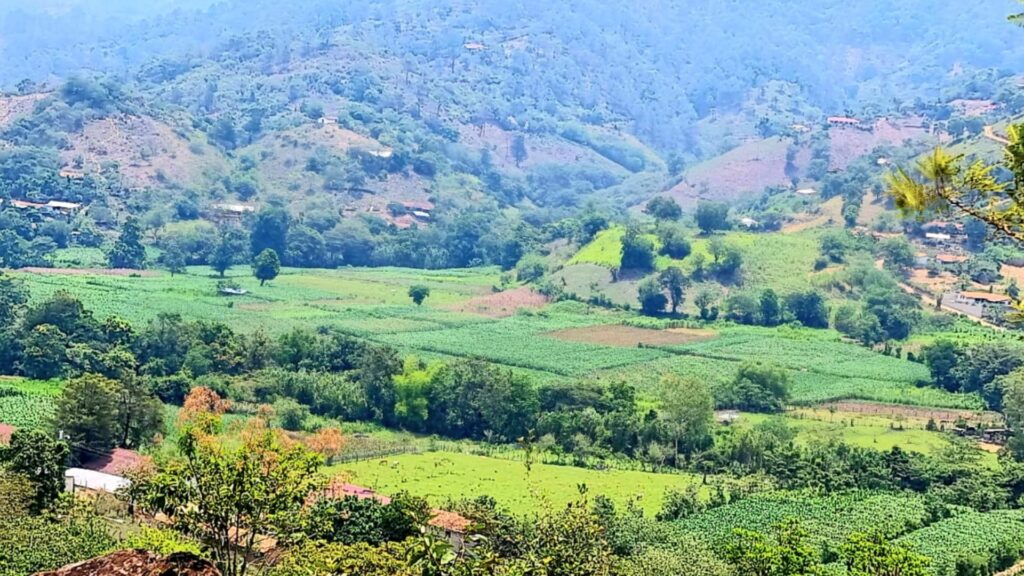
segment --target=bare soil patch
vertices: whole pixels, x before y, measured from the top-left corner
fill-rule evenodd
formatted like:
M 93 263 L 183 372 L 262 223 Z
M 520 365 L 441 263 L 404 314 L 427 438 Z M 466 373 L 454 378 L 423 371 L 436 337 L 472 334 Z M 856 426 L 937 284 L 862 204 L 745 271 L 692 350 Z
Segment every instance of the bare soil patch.
M 687 208 L 702 200 L 733 201 L 753 192 L 760 193 L 766 186 L 787 186 L 790 180 L 785 171 L 788 139 L 773 138 L 765 140 L 757 139 L 749 141 L 717 157 L 697 165 L 687 171 L 684 181 L 667 192 Z
M 150 270 L 118 269 L 80 268 L 49 268 L 28 267 L 17 270 L 20 272 L 42 275 L 59 276 L 103 276 L 126 277 L 134 276 L 149 277 L 159 276 L 158 272 Z
M 657 330 L 618 325 L 606 325 L 562 330 L 550 333 L 546 336 L 562 340 L 613 347 L 636 347 L 640 345 L 655 346 L 682 345 L 715 338 L 718 333 L 708 330 L 680 329 Z
M 904 119 L 880 119 L 873 126 L 871 131 L 848 127 L 830 128 L 829 133 L 831 145 L 830 152 L 830 168 L 834 170 L 843 170 L 859 158 L 869 153 L 877 147 L 885 145 L 900 145 L 906 140 L 938 140 L 937 136 L 931 134 L 923 126 L 923 120 L 916 118 Z
M 850 402 L 823 403 L 822 408 L 829 409 L 833 408 L 838 412 L 861 414 L 892 417 L 900 416 L 907 419 L 924 420 L 933 419 L 937 422 L 953 422 L 959 418 L 963 418 L 971 421 L 983 420 L 989 422 L 1002 422 L 1002 416 L 993 412 L 983 412 L 966 410 L 942 409 L 902 405 L 866 402 Z
M 1020 267 L 1008 265 L 1003 265 L 1001 268 L 1001 274 L 1007 278 L 1016 280 L 1020 285 L 1024 285 L 1024 267 Z
M 794 234 L 807 230 L 833 224 L 838 224 L 843 222 L 842 215 L 842 203 L 843 201 L 841 197 L 834 197 L 823 203 L 819 208 L 817 213 L 809 213 L 797 218 L 797 220 L 788 224 L 782 228 L 782 232 L 788 234 Z
M 49 96 L 49 93 L 38 93 L 29 95 L 13 96 L 0 98 L 0 127 L 5 127 L 22 117 L 27 116 L 32 113 L 37 103 Z
M 515 289 L 475 298 L 452 307 L 451 309 L 458 312 L 477 314 L 498 318 L 512 316 L 521 308 L 534 309 L 543 307 L 548 301 L 547 297 L 535 292 L 527 286 Z
M 104 165 L 112 162 L 117 164 L 126 184 L 130 187 L 138 188 L 162 185 L 167 181 L 189 185 L 204 183 L 208 177 L 225 173 L 228 167 L 222 156 L 211 146 L 197 142 L 194 146 L 173 127 L 155 119 L 142 116 L 123 115 L 89 122 L 80 132 L 70 136 L 69 148 L 61 152 L 61 159 L 67 166 L 74 166 L 80 161 L 84 173 L 101 173 Z

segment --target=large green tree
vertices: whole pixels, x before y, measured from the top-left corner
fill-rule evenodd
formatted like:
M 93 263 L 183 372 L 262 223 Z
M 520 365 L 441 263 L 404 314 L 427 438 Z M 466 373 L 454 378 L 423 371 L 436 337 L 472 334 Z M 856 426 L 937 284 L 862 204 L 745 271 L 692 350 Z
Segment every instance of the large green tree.
M 39 430 L 16 430 L 11 437 L 9 446 L 5 448 L 0 447 L 0 465 L 10 472 L 21 475 L 30 481 L 33 486 L 32 506 L 37 512 L 52 506 L 64 489 L 64 471 L 69 450 L 67 443 L 54 439 L 51 435 Z
M 694 380 L 687 380 L 675 375 L 667 375 L 661 378 L 659 393 L 660 405 L 660 419 L 665 423 L 672 441 L 675 454 L 688 454 L 703 448 L 708 444 L 714 419 L 714 399 L 709 389 L 704 383 Z
M 107 254 L 109 265 L 112 268 L 139 269 L 143 268 L 145 264 L 145 249 L 141 243 L 142 233 L 137 220 L 130 217 L 123 224 L 120 235 Z
M 90 453 L 106 451 L 116 446 L 122 437 L 119 416 L 121 387 L 117 382 L 98 375 L 85 375 L 68 382 L 57 400 L 55 425 L 69 439 L 77 451 Z
M 261 287 L 268 281 L 275 279 L 279 275 L 281 264 L 277 252 L 268 248 L 257 255 L 253 262 L 253 274 L 260 282 Z

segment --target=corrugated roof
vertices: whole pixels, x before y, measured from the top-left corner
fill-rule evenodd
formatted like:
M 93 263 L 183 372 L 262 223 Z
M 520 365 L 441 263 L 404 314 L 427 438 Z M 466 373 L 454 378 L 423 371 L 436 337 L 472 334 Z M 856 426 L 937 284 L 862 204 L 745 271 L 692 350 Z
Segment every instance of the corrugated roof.
M 1012 298 L 1006 295 L 996 294 L 985 292 L 969 291 L 971 292 L 964 292 L 960 295 L 965 298 L 976 300 L 980 300 L 995 303 L 1007 303 L 1012 302 Z
M 146 463 L 146 458 L 139 453 L 129 450 L 119 448 L 106 455 L 91 460 L 81 465 L 81 468 L 102 473 L 119 476 L 127 472 L 138 468 Z
M 81 468 L 71 468 L 65 471 L 65 478 L 73 478 L 74 486 L 78 488 L 114 493 L 121 489 L 131 485 L 130 481 L 122 477 L 93 470 Z

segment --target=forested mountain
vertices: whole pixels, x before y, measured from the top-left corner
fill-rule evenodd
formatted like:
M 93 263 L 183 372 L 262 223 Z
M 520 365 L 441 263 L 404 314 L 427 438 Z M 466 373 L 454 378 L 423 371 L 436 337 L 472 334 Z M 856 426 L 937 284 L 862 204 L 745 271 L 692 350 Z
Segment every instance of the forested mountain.
M 223 66 L 254 64 L 267 76 L 318 54 L 331 56 L 331 67 L 316 66 L 326 77 L 332 68 L 356 67 L 368 73 L 384 94 L 395 89 L 444 104 L 463 116 L 486 115 L 537 125 L 570 117 L 590 122 L 617 121 L 662 151 L 694 149 L 692 125 L 697 119 L 742 105 L 751 89 L 776 79 L 798 84 L 801 97 L 818 109 L 839 110 L 933 97 L 945 87 L 963 84 L 960 76 L 978 68 L 1001 68 L 1020 61 L 1023 50 L 1001 18 L 1014 7 L 1003 0 L 972 2 L 949 11 L 948 3 L 926 0 L 895 3 L 786 0 L 767 2 L 733 1 L 726 10 L 718 1 L 655 0 L 627 10 L 591 0 L 564 2 L 447 2 L 404 0 L 354 3 L 319 0 L 285 3 L 270 0 L 221 2 L 204 9 L 211 1 L 131 3 L 76 1 L 14 4 L 0 9 L 0 31 L 3 35 L 1 82 L 10 86 L 23 79 L 50 80 L 89 71 L 152 81 L 170 80 L 153 72 L 155 59 L 171 74 L 211 60 Z M 403 80 L 414 84 L 414 90 L 402 89 Z
M 0 82 L 8 91 L 0 101 L 0 199 L 79 202 L 89 206 L 88 222 L 74 222 L 72 238 L 94 237 L 93 228 L 112 232 L 131 213 L 159 243 L 172 224 L 205 219 L 222 225 L 225 205 L 244 211 L 280 205 L 312 242 L 303 252 L 316 253 L 329 234 L 349 240 L 345 262 L 441 267 L 496 262 L 509 266 L 538 241 L 575 234 L 558 221 L 594 210 L 612 218 L 664 192 L 691 208 L 699 200 L 753 200 L 769 187 L 830 186 L 825 178 L 879 147 L 929 142 L 939 136 L 953 98 L 992 99 L 1022 107 L 1011 67 L 1024 53 L 1003 17 L 1015 7 L 1000 0 L 971 3 L 952 13 L 933 0 L 849 3 L 776 0 L 770 3 L 654 0 L 623 10 L 596 1 L 544 2 L 389 0 L 370 2 L 239 0 L 135 3 L 72 0 L 31 3 L 18 0 L 0 6 Z M 826 116 L 858 114 L 866 123 L 830 139 Z M 284 258 L 295 265 L 334 265 L 342 256 L 323 259 Z M 188 251 L 190 264 L 208 263 L 210 251 Z

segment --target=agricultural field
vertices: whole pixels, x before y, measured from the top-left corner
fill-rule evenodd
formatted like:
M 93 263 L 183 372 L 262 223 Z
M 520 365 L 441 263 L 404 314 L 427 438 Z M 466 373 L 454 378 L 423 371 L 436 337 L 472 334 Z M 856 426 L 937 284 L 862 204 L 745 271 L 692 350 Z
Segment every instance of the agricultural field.
M 42 300 L 60 289 L 72 292 L 100 318 L 117 315 L 137 324 L 151 320 L 161 313 L 176 313 L 190 319 L 219 320 L 241 331 L 263 330 L 276 334 L 301 326 L 333 325 L 357 333 L 431 328 L 481 320 L 479 316 L 443 309 L 491 293 L 500 280 L 498 269 L 423 271 L 394 269 L 284 270 L 276 280 L 261 287 L 245 266 L 232 269 L 225 277 L 250 292 L 246 296 L 228 298 L 218 295 L 217 283 L 221 280 L 206 267 L 192 267 L 187 273 L 174 276 L 161 272 L 126 275 L 100 269 L 53 269 L 15 272 L 29 288 L 33 300 Z M 432 288 L 428 307 L 415 307 L 406 293 L 411 284 L 422 284 Z
M 678 522 L 677 528 L 709 543 L 714 549 L 722 549 L 731 538 L 735 528 L 759 531 L 765 531 L 786 519 L 797 519 L 810 534 L 812 542 L 821 550 L 834 549 L 853 533 L 880 530 L 888 537 L 896 537 L 922 526 L 929 517 L 925 499 L 918 496 L 856 491 L 847 493 L 819 496 L 809 492 L 781 492 L 756 495 L 735 503 L 716 508 Z
M 555 306 L 550 313 L 522 314 L 496 322 L 442 330 L 412 332 L 378 337 L 380 341 L 406 349 L 483 358 L 500 364 L 546 372 L 563 376 L 582 376 L 594 371 L 636 364 L 666 356 L 668 352 L 650 349 L 611 347 L 564 340 L 548 334 L 569 328 L 590 326 L 594 330 L 600 330 L 599 324 L 615 322 L 616 314 L 601 312 L 576 314 L 583 309 L 579 304 Z
M 1024 553 L 1024 517 L 1020 510 L 1003 510 L 986 513 L 965 510 L 954 516 L 908 534 L 896 541 L 931 558 L 931 572 L 936 576 L 952 576 L 965 573 L 994 573 L 1013 565 Z M 977 567 L 978 572 L 965 572 L 957 570 L 960 564 L 969 564 Z
M 508 508 L 526 513 L 541 510 L 546 504 L 561 506 L 580 497 L 578 486 L 585 485 L 590 495 L 606 495 L 619 505 L 640 497 L 639 505 L 651 515 L 660 509 L 666 492 L 672 489 L 679 490 L 700 482 L 700 476 L 687 474 L 661 474 L 624 470 L 594 470 L 538 463 L 533 464 L 529 473 L 523 461 L 450 452 L 426 452 L 337 465 L 329 469 L 329 473 L 343 473 L 354 483 L 366 486 L 384 494 L 392 494 L 402 491 L 425 497 L 435 505 L 441 506 L 447 501 L 489 495 Z
M 40 428 L 49 425 L 55 411 L 55 399 L 61 389 L 60 383 L 55 381 L 34 381 L 17 378 L 0 378 L 0 422 L 20 428 Z
M 539 383 L 580 379 L 629 382 L 643 393 L 652 393 L 663 374 L 672 373 L 718 386 L 731 380 L 744 361 L 772 362 L 790 370 L 792 403 L 800 405 L 852 399 L 947 408 L 978 409 L 981 400 L 916 385 L 930 376 L 923 365 L 883 355 L 843 341 L 836 332 L 806 329 L 741 327 L 725 323 L 702 328 L 652 324 L 657 330 L 627 326 L 635 316 L 570 302 L 544 305 L 521 287 L 497 294 L 501 273 L 496 269 L 424 271 L 396 269 L 284 270 L 281 277 L 261 288 L 244 267 L 231 270 L 227 277 L 251 291 L 248 295 L 230 299 L 216 294 L 217 278 L 204 268 L 192 268 L 176 277 L 157 270 L 131 276 L 116 271 L 65 269 L 19 272 L 36 302 L 62 289 L 76 294 L 99 317 L 117 315 L 139 325 L 162 313 L 178 313 L 189 319 L 217 319 L 242 332 L 262 330 L 274 335 L 299 327 L 328 327 L 397 347 L 401 353 L 429 360 L 476 357 L 509 367 Z M 424 306 L 414 306 L 407 295 L 408 285 L 422 282 L 432 289 Z M 754 249 L 761 235 L 731 234 L 750 243 L 746 249 Z M 781 238 L 813 239 L 812 235 L 777 236 Z
M 791 379 L 791 404 L 810 405 L 839 400 L 858 400 L 957 409 L 976 410 L 982 407 L 982 399 L 973 395 L 953 394 L 933 387 L 920 387 L 916 384 L 929 378 L 927 368 L 923 365 L 884 355 L 840 340 L 837 332 L 783 327 L 773 329 L 724 325 L 716 337 L 678 345 L 659 345 L 658 350 L 672 353 L 672 357 L 662 357 L 643 364 L 622 369 L 604 370 L 593 376 L 601 380 L 628 382 L 643 392 L 652 392 L 662 374 L 670 373 L 704 382 L 713 388 L 731 381 L 742 363 L 749 361 L 773 363 L 789 370 Z

